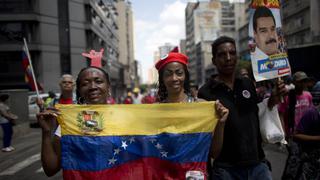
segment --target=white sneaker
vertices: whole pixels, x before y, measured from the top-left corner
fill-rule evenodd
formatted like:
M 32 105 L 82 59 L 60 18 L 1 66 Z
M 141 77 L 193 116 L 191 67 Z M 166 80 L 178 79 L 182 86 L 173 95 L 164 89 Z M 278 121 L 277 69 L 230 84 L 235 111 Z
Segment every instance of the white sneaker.
M 8 147 L 13 151 L 14 149 L 15 151 L 15 148 L 11 146 Z
M 14 149 L 9 148 L 11 147 L 6 147 L 1 149 L 3 150 L 1 151 L 6 152 L 10 152 L 14 150 Z

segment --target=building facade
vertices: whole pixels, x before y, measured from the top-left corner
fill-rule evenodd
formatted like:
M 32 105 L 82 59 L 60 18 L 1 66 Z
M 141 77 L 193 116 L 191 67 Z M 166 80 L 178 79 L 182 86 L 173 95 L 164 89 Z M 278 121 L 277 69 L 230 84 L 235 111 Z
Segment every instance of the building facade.
M 185 11 L 186 27 L 186 54 L 189 58 L 189 65 L 190 81 L 192 84 L 196 84 L 201 85 L 204 81 L 203 71 L 205 73 L 205 66 L 206 62 L 211 62 L 211 58 L 205 59 L 203 63 L 201 60 L 202 58 L 197 57 L 197 54 L 200 55 L 202 50 L 206 49 L 202 42 L 211 41 L 219 37 L 221 30 L 221 6 L 220 1 L 212 0 L 207 2 L 188 3 Z
M 89 66 L 89 61 L 80 55 L 83 52 L 87 52 L 94 48 L 97 51 L 104 47 L 103 67 L 110 75 L 113 95 L 122 90 L 118 88 L 124 86 L 124 70 L 123 66 L 119 60 L 119 37 L 117 33 L 118 27 L 116 19 L 118 14 L 114 1 L 108 0 L 102 0 L 98 1 L 92 0 L 71 0 L 67 1 L 61 0 L 16 0 L 12 1 L 0 0 L 0 64 L 1 62 L 0 85 L 0 89 L 27 88 L 24 78 L 24 71 L 22 68 L 22 38 L 25 37 L 28 43 L 36 78 L 46 91 L 50 90 L 59 91 L 58 83 L 62 74 L 68 73 L 76 76 L 81 68 Z
M 283 2 L 281 6 L 282 24 L 285 37 L 287 44 L 289 60 L 293 72 L 304 70 L 309 76 L 312 76 L 319 80 L 320 80 L 319 68 L 318 61 L 320 58 L 319 52 L 320 50 L 320 0 L 297 0 L 295 1 L 281 1 Z
M 119 0 L 116 4 L 117 11 L 118 15 L 116 20 L 119 28 L 117 32 L 118 33 L 119 41 L 119 49 L 121 49 L 121 51 L 119 51 L 119 62 L 123 65 L 124 69 L 124 80 L 125 88 L 128 90 L 134 88 L 136 79 L 139 79 L 138 74 L 135 74 L 136 70 L 135 62 L 134 58 L 134 54 L 133 31 L 133 14 L 131 4 L 131 2 L 127 0 Z
M 159 54 L 160 58 L 166 56 L 175 46 L 170 43 L 166 43 L 163 45 L 158 47 L 159 51 Z

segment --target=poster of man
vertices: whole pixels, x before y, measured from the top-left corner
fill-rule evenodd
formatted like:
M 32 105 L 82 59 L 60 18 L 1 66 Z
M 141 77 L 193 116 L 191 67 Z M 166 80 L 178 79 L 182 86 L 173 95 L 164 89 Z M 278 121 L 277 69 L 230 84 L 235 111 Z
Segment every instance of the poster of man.
M 280 5 L 278 0 L 253 0 L 251 7 L 251 13 L 249 25 L 249 43 L 250 53 L 253 71 L 256 81 L 260 81 L 279 77 L 291 74 L 291 72 L 286 50 L 286 44 L 282 30 L 281 26 Z
M 266 54 L 270 56 L 279 52 L 278 49 L 278 44 L 275 19 L 270 9 L 266 8 L 268 7 L 261 6 L 256 9 L 253 16 L 253 23 L 254 37 L 257 47 L 261 50 Z

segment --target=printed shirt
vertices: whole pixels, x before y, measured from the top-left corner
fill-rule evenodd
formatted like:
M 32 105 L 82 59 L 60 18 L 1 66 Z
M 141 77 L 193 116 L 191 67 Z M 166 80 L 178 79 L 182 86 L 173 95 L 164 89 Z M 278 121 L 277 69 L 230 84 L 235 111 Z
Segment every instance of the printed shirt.
M 299 123 L 301 118 L 306 111 L 311 107 L 313 106 L 312 99 L 312 94 L 311 96 L 310 92 L 304 91 L 303 92 L 301 95 L 297 95 L 296 97 L 295 114 L 295 124 L 294 128 L 296 128 Z M 289 101 L 288 96 L 286 96 L 284 102 L 280 104 L 278 110 L 283 113 L 287 111 L 289 106 Z

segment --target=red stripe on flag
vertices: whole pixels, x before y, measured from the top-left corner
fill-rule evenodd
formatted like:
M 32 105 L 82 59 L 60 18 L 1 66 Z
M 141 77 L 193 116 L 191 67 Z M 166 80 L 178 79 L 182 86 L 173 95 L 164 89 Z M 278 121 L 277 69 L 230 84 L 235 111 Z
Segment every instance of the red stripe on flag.
M 198 172 L 204 175 L 204 179 L 207 179 L 206 167 L 207 163 L 205 162 L 176 163 L 175 163 L 157 158 L 142 158 L 137 160 L 126 163 L 116 167 L 99 171 L 90 171 L 64 170 L 63 173 L 64 180 L 85 180 L 89 179 L 102 180 L 106 179 L 129 180 L 162 180 L 160 179 L 173 180 L 186 179 L 187 172 L 189 175 L 191 171 L 192 172 Z M 105 163 L 108 163 L 107 159 Z

